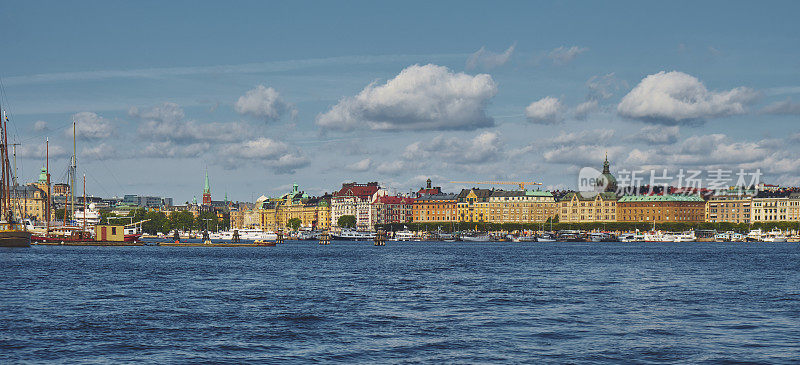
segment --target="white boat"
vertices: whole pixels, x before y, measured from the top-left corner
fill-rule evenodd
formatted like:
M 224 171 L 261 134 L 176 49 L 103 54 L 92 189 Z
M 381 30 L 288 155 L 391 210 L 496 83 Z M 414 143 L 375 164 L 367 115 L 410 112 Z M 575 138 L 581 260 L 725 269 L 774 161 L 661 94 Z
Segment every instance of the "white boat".
M 335 240 L 353 240 L 357 241 L 362 240 L 373 240 L 376 236 L 375 232 L 368 232 L 358 231 L 350 229 L 344 229 L 338 233 L 331 233 L 331 237 Z
M 730 242 L 732 238 L 730 232 L 727 232 L 723 233 L 719 233 L 715 234 L 714 239 L 715 242 Z
M 263 231 L 259 229 L 235 229 L 233 230 L 216 232 L 209 234 L 209 238 L 213 241 L 233 241 L 234 239 L 235 233 L 238 233 L 239 239 L 243 241 L 254 241 L 258 240 L 267 241 L 277 241 L 277 234 L 270 231 Z
M 746 239 L 749 242 L 762 242 L 763 240 L 763 233 L 761 229 L 754 229 L 756 230 L 752 230 L 747 234 Z
M 84 217 L 87 226 L 93 227 L 99 224 L 101 218 L 99 212 L 94 208 L 96 207 L 94 203 L 90 203 L 87 210 L 76 210 L 74 214 L 74 222 L 78 224 L 78 225 L 82 225 L 84 221 Z
M 763 237 L 763 241 L 766 242 L 787 242 L 787 238 L 786 237 L 781 230 L 777 228 L 773 228 L 773 229 L 766 233 Z
M 462 241 L 471 242 L 488 242 L 491 240 L 488 234 L 462 234 L 460 238 L 461 238 Z
M 696 238 L 695 234 L 693 230 L 689 231 L 674 235 L 674 241 L 672 242 L 695 242 Z
M 744 234 L 733 232 L 731 232 L 730 235 L 731 239 L 729 240 L 732 242 L 744 242 L 746 241 L 746 237 Z
M 414 240 L 414 236 L 413 232 L 407 229 L 407 227 L 403 227 L 405 228 L 404 230 L 395 232 L 394 236 L 394 240 L 397 241 L 410 241 Z

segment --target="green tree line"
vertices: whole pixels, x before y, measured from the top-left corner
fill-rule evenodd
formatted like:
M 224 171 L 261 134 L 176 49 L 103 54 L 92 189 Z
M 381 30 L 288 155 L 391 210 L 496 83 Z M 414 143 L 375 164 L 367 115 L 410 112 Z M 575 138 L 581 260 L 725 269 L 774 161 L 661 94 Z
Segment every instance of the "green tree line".
M 159 211 L 148 211 L 142 208 L 132 210 L 127 216 L 118 216 L 108 211 L 101 211 L 101 224 L 116 224 L 123 225 L 144 220 L 149 220 L 142 224 L 142 228 L 145 233 L 152 234 L 159 232 L 166 233 L 174 229 L 177 229 L 182 231 L 195 230 L 201 231 L 207 227 L 209 231 L 228 230 L 230 227 L 228 215 L 226 213 L 222 218 L 218 218 L 216 213 L 210 212 L 201 212 L 196 218 L 191 212 L 185 211 L 178 211 L 167 214 Z

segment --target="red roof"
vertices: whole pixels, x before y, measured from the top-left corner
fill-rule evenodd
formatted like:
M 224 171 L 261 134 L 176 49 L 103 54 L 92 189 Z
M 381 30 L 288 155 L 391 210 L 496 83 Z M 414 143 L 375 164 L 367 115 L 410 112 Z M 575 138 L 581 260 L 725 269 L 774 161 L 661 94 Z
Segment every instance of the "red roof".
M 439 187 L 434 187 L 432 188 L 420 188 L 417 194 L 421 196 L 422 195 L 436 195 L 441 193 L 441 188 Z
M 415 199 L 414 198 L 394 196 L 390 196 L 386 195 L 388 196 L 383 196 L 379 197 L 377 201 L 378 203 L 389 204 L 413 204 L 413 203 Z
M 377 192 L 379 188 L 376 182 L 374 183 L 361 184 L 353 183 L 349 183 L 343 184 L 341 189 L 333 194 L 334 197 L 341 196 L 351 196 L 366 197 L 370 197 Z

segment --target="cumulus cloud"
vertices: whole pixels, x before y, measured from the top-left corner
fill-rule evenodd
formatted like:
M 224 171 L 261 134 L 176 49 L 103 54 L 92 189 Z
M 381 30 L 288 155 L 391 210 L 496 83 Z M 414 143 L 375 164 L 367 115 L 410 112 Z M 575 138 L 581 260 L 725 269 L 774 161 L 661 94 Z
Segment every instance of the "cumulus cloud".
M 111 159 L 117 157 L 117 151 L 110 145 L 105 143 L 102 143 L 83 149 L 81 155 L 90 159 L 101 160 Z
M 364 172 L 369 170 L 372 166 L 372 162 L 370 158 L 366 158 L 364 159 L 349 165 L 346 168 L 351 171 L 360 172 Z
M 525 108 L 525 115 L 530 122 L 538 124 L 557 124 L 564 120 L 563 113 L 564 107 L 558 98 L 548 96 L 532 103 Z
M 497 87 L 493 79 L 488 74 L 480 74 L 473 76 L 462 73 L 453 73 L 447 67 L 429 64 L 409 66 L 394 78 L 381 85 L 373 82 L 355 96 L 342 99 L 327 112 L 317 116 L 316 124 L 325 129 L 347 131 L 359 128 L 388 131 L 401 130 L 469 130 L 494 126 L 494 120 L 485 114 L 489 100 L 497 94 Z
M 95 140 L 107 138 L 112 136 L 114 130 L 110 122 L 106 119 L 92 112 L 80 112 L 73 115 L 73 119 L 76 123 L 76 129 L 75 133 L 77 138 L 85 140 Z M 64 131 L 65 136 L 71 137 L 73 132 L 71 128 Z
M 187 144 L 177 144 L 170 141 L 157 141 L 146 144 L 138 154 L 144 157 L 163 158 L 183 158 L 198 157 L 210 149 L 211 145 L 206 142 L 202 142 Z
M 549 52 L 548 56 L 555 64 L 560 65 L 564 65 L 570 62 L 574 59 L 579 55 L 589 50 L 588 48 L 576 46 L 567 47 L 561 46 Z
M 591 100 L 603 100 L 611 98 L 617 92 L 621 89 L 628 87 L 627 83 L 623 80 L 616 78 L 615 73 L 610 73 L 603 75 L 596 75 L 590 78 L 585 84 L 589 91 L 588 98 Z
M 49 130 L 47 122 L 39 120 L 40 121 L 36 121 L 33 126 L 33 131 L 36 132 L 43 132 Z
M 227 169 L 233 169 L 241 167 L 243 162 L 247 163 L 256 162 L 282 173 L 290 173 L 298 169 L 309 165 L 310 161 L 299 148 L 289 146 L 289 144 L 269 138 L 262 137 L 235 144 L 230 144 L 223 147 L 218 155 L 221 164 Z
M 608 129 L 597 129 L 595 130 L 584 130 L 566 133 L 567 132 L 562 132 L 557 136 L 550 140 L 550 145 L 562 145 L 585 144 L 602 144 L 610 142 L 615 137 L 615 131 Z
M 504 150 L 504 145 L 498 133 L 492 132 L 484 132 L 471 139 L 466 139 L 455 137 L 450 137 L 438 136 L 427 142 L 416 142 L 407 146 L 403 154 L 403 158 L 410 161 L 416 161 L 427 160 L 433 158 L 439 158 L 445 161 L 457 164 L 461 164 L 484 163 L 498 160 L 503 156 Z
M 542 156 L 546 162 L 553 163 L 567 164 L 577 166 L 591 166 L 596 167 L 601 164 L 605 157 L 605 154 L 608 153 L 609 159 L 613 160 L 624 153 L 627 149 L 621 146 L 607 146 L 595 144 L 587 145 L 562 145 L 544 152 Z
M 677 71 L 663 72 L 647 76 L 622 99 L 617 108 L 618 113 L 622 116 L 643 121 L 664 124 L 696 123 L 705 119 L 746 113 L 745 106 L 755 100 L 757 93 L 751 89 L 744 87 L 739 87 L 726 91 L 716 92 L 708 90 L 696 77 Z
M 761 112 L 765 114 L 786 115 L 800 115 L 800 102 L 794 102 L 790 97 L 785 100 L 772 103 L 763 108 Z
M 46 160 L 47 148 L 44 143 L 38 144 L 29 144 L 22 144 L 17 147 L 17 156 L 21 158 Z M 50 158 L 55 159 L 66 157 L 70 155 L 64 147 L 51 143 L 49 147 L 49 152 Z
M 678 141 L 679 135 L 679 126 L 645 126 L 631 138 L 634 141 L 643 141 L 652 144 L 672 144 Z
M 198 146 L 205 142 L 236 142 L 242 140 L 252 133 L 246 125 L 237 122 L 223 123 L 202 123 L 191 120 L 184 120 L 184 113 L 181 107 L 174 103 L 167 102 L 150 108 L 143 109 L 133 108 L 129 109 L 129 115 L 143 120 L 138 129 L 138 134 L 141 138 L 149 141 L 168 142 L 176 144 Z M 194 152 L 195 148 L 190 148 L 186 151 L 190 155 Z M 184 156 L 188 154 L 176 151 L 178 155 Z
M 599 104 L 597 100 L 589 100 L 582 103 L 575 107 L 574 114 L 576 119 L 581 120 L 585 120 L 589 114 L 593 113 L 599 110 Z
M 235 110 L 240 114 L 247 115 L 269 122 L 278 120 L 288 113 L 294 118 L 297 112 L 293 105 L 284 101 L 276 90 L 271 87 L 268 88 L 259 84 L 256 88 L 248 91 L 238 99 L 234 106 Z
M 468 58 L 466 64 L 466 69 L 470 70 L 478 68 L 491 69 L 503 65 L 508 62 L 514 51 L 516 44 L 512 44 L 508 49 L 501 53 L 496 53 L 491 51 L 487 51 L 484 46 L 482 47 Z

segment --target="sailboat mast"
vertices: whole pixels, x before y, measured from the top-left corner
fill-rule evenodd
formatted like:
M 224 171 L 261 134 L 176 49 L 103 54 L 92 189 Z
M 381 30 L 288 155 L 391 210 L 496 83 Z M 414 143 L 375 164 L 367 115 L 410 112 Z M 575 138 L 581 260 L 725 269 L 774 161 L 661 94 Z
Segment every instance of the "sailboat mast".
M 86 230 L 86 217 L 87 211 L 86 198 L 86 192 L 85 187 L 86 177 L 84 173 L 83 176 L 83 231 L 85 234 Z
M 0 116 L 2 119 L 2 159 L 3 169 L 2 173 L 3 195 L 3 207 L 4 209 L 3 214 L 5 214 L 7 222 L 11 223 L 13 219 L 13 214 L 11 211 L 12 208 L 9 185 L 10 176 L 9 166 L 7 136 L 8 132 L 7 125 L 7 118 L 4 112 Z
M 46 195 L 47 199 L 46 204 L 46 219 L 45 217 L 46 223 L 46 234 L 49 234 L 50 226 L 51 199 L 51 194 L 49 166 L 49 137 L 46 140 L 46 178 L 47 190 Z
M 74 217 L 75 209 L 75 190 L 76 180 L 75 178 L 77 166 L 76 149 L 76 123 L 73 117 L 73 154 L 71 160 L 70 172 L 70 176 L 71 208 L 71 216 Z

